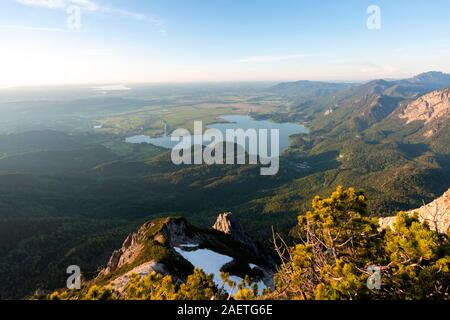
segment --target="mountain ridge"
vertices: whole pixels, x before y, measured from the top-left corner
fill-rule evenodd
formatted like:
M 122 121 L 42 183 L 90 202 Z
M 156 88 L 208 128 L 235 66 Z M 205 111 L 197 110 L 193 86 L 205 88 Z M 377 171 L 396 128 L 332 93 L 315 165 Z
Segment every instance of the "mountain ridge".
M 144 277 L 154 272 L 169 276 L 178 281 L 185 280 L 197 267 L 180 253 L 184 251 L 191 252 L 206 250 L 232 258 L 231 262 L 223 265 L 220 271 L 243 278 L 250 276 L 257 282 L 263 279 L 270 285 L 272 273 L 273 260 L 256 249 L 256 244 L 246 235 L 236 218 L 229 213 L 219 215 L 213 228 L 207 230 L 194 227 L 185 218 L 169 217 L 150 221 L 141 226 L 139 230 L 129 235 L 125 240 L 121 248 L 113 252 L 106 266 L 100 271 L 98 276 L 88 285 L 97 285 L 108 286 L 121 294 L 125 294 L 125 288 L 134 275 Z M 220 224 L 232 227 L 223 231 L 219 229 Z M 240 225 L 239 229 L 233 229 Z

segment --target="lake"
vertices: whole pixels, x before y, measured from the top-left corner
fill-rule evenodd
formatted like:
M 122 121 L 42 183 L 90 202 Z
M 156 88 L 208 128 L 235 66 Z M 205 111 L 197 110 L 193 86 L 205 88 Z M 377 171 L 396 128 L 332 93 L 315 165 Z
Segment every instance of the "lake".
M 270 131 L 272 129 L 278 129 L 280 136 L 280 153 L 281 153 L 288 149 L 291 143 L 290 136 L 302 133 L 309 133 L 308 129 L 301 125 L 293 123 L 278 123 L 268 120 L 256 120 L 249 116 L 237 115 L 227 115 L 219 118 L 225 122 L 208 125 L 207 128 L 219 130 L 225 136 L 226 129 L 233 129 L 231 130 L 241 129 L 246 130 L 251 129 L 255 129 L 258 131 L 262 129 L 266 129 Z M 167 135 L 156 138 L 152 138 L 144 135 L 136 135 L 126 139 L 127 143 L 137 144 L 146 143 L 167 149 L 171 149 L 177 145 L 177 142 L 171 141 L 171 136 Z M 248 151 L 247 145 L 246 150 Z

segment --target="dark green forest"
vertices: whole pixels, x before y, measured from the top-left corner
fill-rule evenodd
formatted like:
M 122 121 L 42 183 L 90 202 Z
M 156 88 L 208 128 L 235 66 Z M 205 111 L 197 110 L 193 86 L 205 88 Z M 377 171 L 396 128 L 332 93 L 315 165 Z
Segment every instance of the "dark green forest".
M 364 190 L 370 200 L 368 212 L 374 216 L 390 216 L 401 210 L 413 209 L 440 196 L 449 187 L 450 175 L 449 122 L 431 140 L 419 134 L 425 125 L 421 121 L 405 125 L 395 114 L 398 108 L 424 94 L 450 85 L 450 81 L 437 73 L 438 82 L 422 78 L 398 81 L 376 81 L 365 84 L 348 84 L 334 85 L 310 82 L 284 84 L 266 89 L 260 94 L 279 97 L 284 102 L 275 110 L 251 114 L 256 118 L 303 123 L 310 129 L 310 133 L 293 136 L 291 146 L 280 158 L 280 173 L 272 177 L 259 176 L 259 166 L 176 166 L 171 163 L 169 151 L 145 144 L 131 146 L 124 143 L 125 133 L 60 130 L 47 129 L 0 134 L 0 299 L 22 298 L 32 295 L 36 289 L 49 290 L 61 287 L 66 278 L 65 269 L 68 265 L 78 264 L 87 276 L 94 276 L 99 267 L 105 264 L 112 251 L 117 248 L 128 233 L 146 221 L 165 216 L 182 216 L 202 227 L 211 227 L 218 213 L 232 211 L 255 239 L 264 244 L 269 244 L 272 226 L 285 235 L 295 226 L 299 210 L 310 209 L 310 199 L 316 195 L 326 196 L 339 185 L 353 186 Z M 300 168 L 298 163 L 308 163 Z

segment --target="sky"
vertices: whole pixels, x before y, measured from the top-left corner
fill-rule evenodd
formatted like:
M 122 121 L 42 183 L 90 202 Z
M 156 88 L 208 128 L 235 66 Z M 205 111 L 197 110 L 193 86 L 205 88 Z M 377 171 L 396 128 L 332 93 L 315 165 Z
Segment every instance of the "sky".
M 377 78 L 401 78 L 427 71 L 436 70 L 450 73 L 450 1 L 446 0 L 314 0 L 54 0 L 2 0 L 0 4 L 0 88 L 12 86 L 59 84 L 98 84 L 266 81 L 321 80 L 367 80 Z M 379 28 L 368 27 L 368 20 L 380 22 Z M 379 15 L 367 9 L 374 4 L 379 10 Z

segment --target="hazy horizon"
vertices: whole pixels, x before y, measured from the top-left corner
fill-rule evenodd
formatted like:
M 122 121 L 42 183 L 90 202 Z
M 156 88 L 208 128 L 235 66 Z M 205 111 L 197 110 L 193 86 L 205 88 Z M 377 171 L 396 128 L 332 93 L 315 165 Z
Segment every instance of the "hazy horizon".
M 270 86 L 285 82 L 295 82 L 306 81 L 332 83 L 367 83 L 373 81 L 380 80 L 393 81 L 411 78 L 423 73 L 436 72 L 440 72 L 446 74 L 450 74 L 450 72 L 439 70 L 430 70 L 401 77 L 385 77 L 361 79 L 360 80 L 354 79 L 290 79 L 268 80 L 247 80 L 207 81 L 163 82 L 100 82 L 92 83 L 88 82 L 84 83 L 62 83 L 36 84 L 0 86 L 0 90 L 17 89 L 49 88 L 66 87 L 79 87 L 97 90 L 102 87 L 126 86 L 190 86 L 213 85 L 251 85 Z M 110 89 L 104 91 L 124 91 L 131 90 L 134 88 L 127 88 L 123 89 Z

